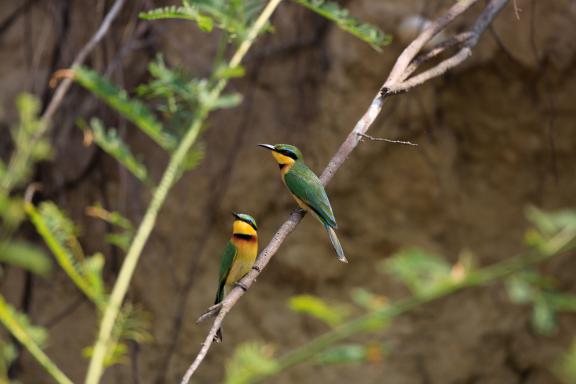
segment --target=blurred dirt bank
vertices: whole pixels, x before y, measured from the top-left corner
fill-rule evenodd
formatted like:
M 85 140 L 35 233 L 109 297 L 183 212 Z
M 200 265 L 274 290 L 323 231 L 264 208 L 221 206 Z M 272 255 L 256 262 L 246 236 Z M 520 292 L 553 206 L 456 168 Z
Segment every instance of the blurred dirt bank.
M 576 206 L 576 22 L 576 3 L 568 0 L 546 1 L 520 1 L 520 20 L 508 5 L 465 65 L 415 91 L 392 98 L 370 135 L 408 139 L 419 144 L 419 148 L 367 141 L 359 146 L 328 187 L 350 265 L 338 264 L 322 228 L 308 217 L 293 233 L 257 283 L 226 320 L 226 343 L 214 346 L 197 376 L 197 383 L 218 383 L 223 377 L 223 364 L 238 343 L 254 339 L 270 342 L 282 353 L 324 330 L 323 325 L 290 312 L 285 303 L 292 294 L 311 293 L 333 300 L 348 300 L 351 288 L 362 286 L 396 299 L 407 294 L 400 284 L 375 272 L 375 264 L 402 247 L 415 246 L 438 252 L 454 262 L 463 249 L 473 252 L 483 266 L 521 252 L 526 225 L 524 209 L 529 203 L 547 209 Z M 379 53 L 291 3 L 282 6 L 273 21 L 276 31 L 261 40 L 247 62 L 247 77 L 231 85 L 246 96 L 238 109 L 216 113 L 205 136 L 206 157 L 199 168 L 182 179 L 171 194 L 133 281 L 130 298 L 152 314 L 154 341 L 137 349 L 140 382 L 176 382 L 197 351 L 208 327 L 194 325 L 196 317 L 212 302 L 220 253 L 228 236 L 231 210 L 249 212 L 259 221 L 261 245 L 265 245 L 294 204 L 282 186 L 269 154 L 256 148 L 256 143 L 292 143 L 300 146 L 312 168 L 319 172 L 356 122 L 387 75 L 402 46 L 398 41 Z M 559 333 L 551 337 L 538 336 L 530 329 L 528 309 L 510 304 L 501 285 L 460 293 L 397 320 L 386 337 L 392 354 L 378 364 L 320 368 L 298 367 L 270 381 L 277 383 L 431 383 L 548 384 L 556 381 L 547 368 L 567 346 L 576 330 L 576 317 L 561 316 Z M 109 278 L 122 259 L 103 244 L 104 225 L 84 216 L 83 208 L 97 200 L 138 220 L 149 198 L 143 188 L 103 154 L 82 145 L 81 132 L 73 125 L 77 116 L 106 116 L 109 124 L 120 127 L 157 177 L 168 160 L 159 149 L 77 88 L 73 90 L 54 122 L 53 137 L 59 155 L 39 170 L 38 179 L 45 184 L 45 194 L 67 209 L 81 226 L 87 250 L 108 253 Z M 35 2 L 0 34 L 0 100 L 6 122 L 12 118 L 13 96 L 24 89 L 47 97 L 46 77 L 56 69 L 66 66 L 97 26 L 102 14 L 101 3 L 54 0 Z M 187 23 L 135 21 L 142 4 L 132 0 L 89 64 L 129 88 L 145 78 L 145 64 L 160 51 L 169 63 L 183 65 L 205 76 L 212 61 L 216 40 Z M 81 349 L 94 341 L 95 319 L 91 305 L 81 304 L 52 326 L 48 353 L 78 383 L 87 367 L 78 364 Z M 405 16 L 423 13 L 433 17 L 445 2 L 354 0 L 346 2 L 351 13 L 392 33 Z M 30 315 L 36 323 L 45 324 L 80 295 L 58 272 L 52 279 L 34 279 Z M 557 277 L 563 290 L 575 290 L 576 261 L 565 256 L 543 266 L 544 271 Z M 188 283 L 190 287 L 183 324 L 169 364 L 165 364 L 181 294 Z M 23 274 L 9 270 L 2 288 L 13 303 L 22 300 Z M 28 357 L 23 361 L 21 382 L 46 383 L 46 375 Z M 132 383 L 131 364 L 109 369 L 104 383 Z M 1 2 L 0 15 L 10 15 L 18 2 Z M 464 19 L 453 28 L 466 26 Z M 149 1 L 148 9 L 160 2 Z

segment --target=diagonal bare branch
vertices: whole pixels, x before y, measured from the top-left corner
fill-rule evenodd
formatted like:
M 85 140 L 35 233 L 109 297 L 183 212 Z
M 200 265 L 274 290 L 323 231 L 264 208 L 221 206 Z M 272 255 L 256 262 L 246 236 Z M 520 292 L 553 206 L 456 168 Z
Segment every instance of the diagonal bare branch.
M 83 47 L 79 52 L 71 64 L 70 68 L 73 68 L 83 64 L 87 57 L 98 44 L 106 34 L 110 28 L 111 24 L 118 15 L 126 0 L 116 0 L 106 15 L 98 29 L 88 42 Z M 65 95 L 73 82 L 73 78 L 67 77 L 61 81 L 41 118 L 46 127 L 51 119 L 59 107 Z
M 509 0 L 491 0 L 480 15 L 469 32 L 451 37 L 449 42 L 442 42 L 431 49 L 429 53 L 423 53 L 423 49 L 426 43 L 458 17 L 479 1 L 477 0 L 459 0 L 442 15 L 421 32 L 419 36 L 404 50 L 397 60 L 386 81 L 363 115 L 332 158 L 320 177 L 322 183 L 326 185 L 355 148 L 381 112 L 384 101 L 388 96 L 402 91 L 406 91 L 444 73 L 449 69 L 459 64 L 469 57 L 472 50 L 487 27 Z M 201 317 L 202 321 L 218 313 L 207 336 L 198 354 L 182 380 L 181 384 L 187 384 L 207 354 L 217 330 L 222 324 L 223 319 L 245 292 L 242 288 L 233 288 L 221 304 L 220 308 L 213 308 Z M 282 224 L 269 243 L 260 254 L 253 269 L 240 282 L 244 287 L 249 288 L 277 251 L 288 236 L 303 218 L 305 213 L 300 210 L 296 210 L 292 213 L 287 221 Z M 411 74 L 415 72 L 422 63 L 438 55 L 447 49 L 456 46 L 460 46 L 458 53 L 417 76 L 409 78 Z
M 452 68 L 457 66 L 471 56 L 472 50 L 478 42 L 480 37 L 500 10 L 506 5 L 507 0 L 491 0 L 480 15 L 470 31 L 455 36 L 440 43 L 430 51 L 415 57 L 405 71 L 405 75 L 400 83 L 393 87 L 389 87 L 389 92 L 397 93 L 406 91 L 431 79 L 440 76 Z M 453 46 L 460 46 L 460 50 L 452 56 L 444 60 L 433 67 L 405 81 L 422 63 L 438 55 Z

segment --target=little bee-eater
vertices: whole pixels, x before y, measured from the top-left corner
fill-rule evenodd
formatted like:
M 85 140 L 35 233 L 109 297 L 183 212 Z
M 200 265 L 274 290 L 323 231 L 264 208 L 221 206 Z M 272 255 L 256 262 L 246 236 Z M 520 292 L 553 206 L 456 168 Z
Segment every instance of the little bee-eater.
M 218 289 L 216 295 L 215 304 L 221 303 L 228 291 L 236 285 L 241 278 L 248 273 L 253 266 L 257 256 L 258 248 L 257 225 L 255 220 L 250 215 L 233 213 L 235 219 L 233 223 L 233 234 L 222 256 L 220 268 Z M 215 341 L 222 342 L 222 331 L 220 328 L 215 336 Z
M 348 263 L 335 231 L 337 227 L 336 221 L 328 198 L 324 188 L 319 179 L 314 172 L 310 170 L 304 162 L 301 151 L 297 147 L 286 144 L 278 144 L 274 145 L 266 144 L 260 144 L 258 145 L 270 150 L 280 169 L 281 178 L 284 183 L 300 207 L 307 211 L 311 211 L 316 218 L 321 222 L 327 231 L 332 244 L 336 251 L 339 260 Z

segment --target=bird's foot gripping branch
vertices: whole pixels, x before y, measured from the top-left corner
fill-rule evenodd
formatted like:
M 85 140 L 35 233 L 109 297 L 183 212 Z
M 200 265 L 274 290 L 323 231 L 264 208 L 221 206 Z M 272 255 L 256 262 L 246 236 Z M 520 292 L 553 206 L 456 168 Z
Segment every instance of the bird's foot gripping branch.
M 207 309 L 207 311 L 200 316 L 197 320 L 196 323 L 198 324 L 206 320 L 214 317 L 217 316 L 222 308 L 222 302 L 219 303 L 214 305 L 213 305 Z

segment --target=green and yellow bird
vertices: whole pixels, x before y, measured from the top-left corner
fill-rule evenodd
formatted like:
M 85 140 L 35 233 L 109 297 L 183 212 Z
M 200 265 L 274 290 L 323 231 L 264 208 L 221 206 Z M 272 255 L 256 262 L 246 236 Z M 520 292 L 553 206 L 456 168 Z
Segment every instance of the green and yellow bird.
M 257 225 L 253 217 L 247 214 L 239 213 L 232 213 L 235 218 L 232 229 L 233 233 L 222 256 L 221 261 L 218 287 L 215 300 L 215 304 L 221 303 L 228 291 L 236 285 L 240 279 L 250 271 L 254 264 L 257 256 L 258 248 Z M 222 342 L 222 329 L 220 328 L 215 337 L 215 341 Z
M 285 144 L 278 144 L 274 145 L 266 144 L 259 144 L 259 146 L 269 149 L 279 166 L 282 180 L 300 207 L 307 211 L 311 211 L 316 218 L 321 222 L 327 231 L 332 244 L 336 251 L 339 260 L 346 263 L 348 262 L 335 231 L 337 224 L 328 198 L 324 188 L 321 182 L 314 172 L 308 168 L 304 162 L 301 151 L 296 146 Z

